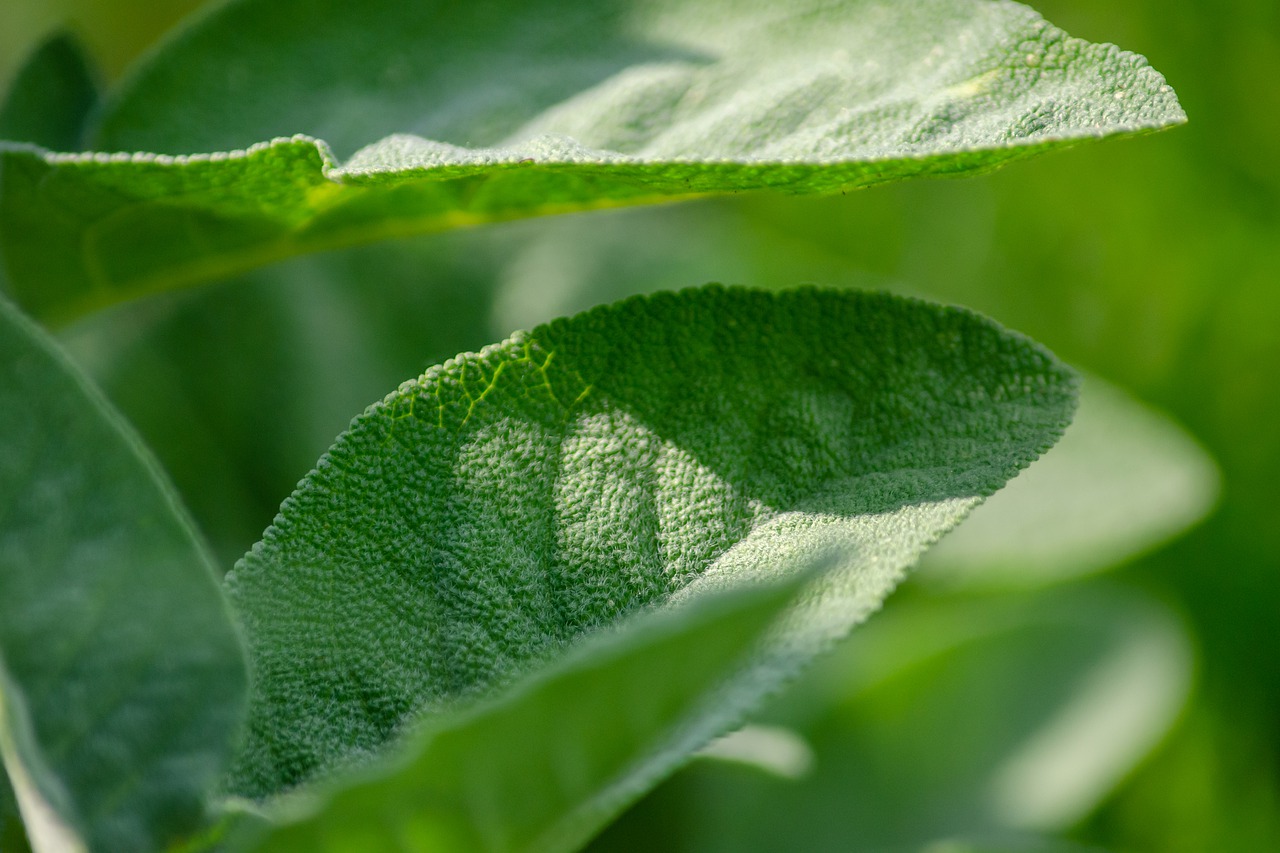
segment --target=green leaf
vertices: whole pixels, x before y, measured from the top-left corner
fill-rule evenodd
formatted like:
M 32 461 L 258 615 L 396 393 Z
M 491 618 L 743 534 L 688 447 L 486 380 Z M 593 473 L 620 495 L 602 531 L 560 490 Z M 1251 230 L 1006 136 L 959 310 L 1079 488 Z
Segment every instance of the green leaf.
M 380 851 L 394 838 L 404 850 L 575 850 L 655 779 L 687 760 L 690 751 L 739 710 L 730 697 L 708 696 L 708 687 L 724 682 L 807 581 L 838 555 L 826 554 L 790 569 L 783 582 L 708 597 L 681 608 L 645 613 L 619 631 L 599 634 L 556 663 L 480 708 L 429 720 L 424 731 L 416 733 L 396 760 L 280 802 L 270 813 L 285 826 L 269 832 L 263 850 Z
M 473 229 L 299 258 L 245 275 L 221 287 L 182 292 L 126 305 L 87 318 L 62 333 L 62 341 L 140 433 L 173 480 L 222 566 L 231 567 L 260 537 L 282 501 L 356 414 L 405 379 L 462 351 L 475 350 L 525 324 L 490 331 L 488 301 L 514 226 L 498 229 Z M 514 229 L 538 229 L 545 221 L 529 220 Z M 376 298 L 371 298 L 370 282 L 376 282 Z
M 80 43 L 68 33 L 57 33 L 37 47 L 19 70 L 0 108 L 0 139 L 32 143 L 55 151 L 74 151 L 79 149 L 84 128 L 91 110 L 99 102 L 96 74 Z
M 758 851 L 914 850 L 933 840 L 961 837 L 1011 840 L 1027 833 L 1060 833 L 1091 812 L 1173 727 L 1191 691 L 1193 651 L 1182 621 L 1160 602 L 1132 591 L 1097 584 L 1034 599 L 1024 596 L 897 599 L 797 682 L 764 718 L 800 731 L 818 757 L 807 776 L 786 780 L 708 762 L 693 765 L 671 779 L 599 838 L 600 851 L 648 850 L 752 853 Z
M 1084 381 L 1078 414 L 1064 440 L 974 513 L 965 525 L 933 548 L 921 565 L 921 576 L 947 584 L 1024 586 L 1056 581 L 1114 567 L 1177 536 L 1209 513 L 1219 493 L 1219 476 L 1215 463 L 1195 441 L 1166 416 L 1147 407 L 1099 379 L 1091 377 Z
M 422 4 L 245 0 L 225 5 L 182 32 L 140 67 L 106 110 L 95 142 L 102 150 L 156 153 L 62 155 L 24 147 L 0 153 L 2 226 L 6 261 L 22 302 L 42 317 L 60 321 L 121 299 L 207 280 L 301 252 L 517 217 L 757 189 L 830 193 L 916 175 L 967 173 L 1079 141 L 1168 127 L 1185 119 L 1172 91 L 1142 57 L 1068 37 L 1023 6 L 982 0 L 744 2 L 491 2 Z
M 225 770 L 244 711 L 246 680 L 244 653 L 207 557 L 158 470 L 131 433 L 43 333 L 0 300 L 0 496 L 0 734 L 0 750 L 35 850 L 143 851 L 161 849 L 201 828 L 206 794 Z
M 1216 464 L 1193 437 L 1171 419 L 1094 376 L 1084 382 L 1080 408 L 1065 439 L 978 510 L 957 530 L 928 552 L 921 565 L 921 577 L 950 585 L 1037 586 L 1112 568 L 1168 542 L 1204 518 L 1214 507 L 1220 487 Z M 730 281 L 753 277 L 776 278 L 793 269 L 795 279 L 883 284 L 883 280 L 858 269 L 859 261 L 760 227 L 728 203 L 701 203 L 674 209 L 638 208 L 538 223 L 537 233 L 508 264 L 494 299 L 495 322 L 506 328 L 526 327 L 606 301 L 680 281 L 698 281 L 717 274 Z M 806 235 L 821 227 L 821 211 L 803 223 Z M 839 230 L 842 235 L 857 227 L 849 221 Z M 887 218 L 882 204 L 871 215 Z M 927 234 L 937 230 L 925 227 L 912 232 Z
M 970 313 L 882 295 L 801 290 L 779 294 L 712 288 L 631 300 L 550 324 L 428 371 L 358 417 L 284 506 L 264 538 L 227 578 L 248 637 L 256 680 L 247 745 L 233 779 L 234 793 L 264 798 L 344 763 L 364 761 L 409 719 L 492 691 L 629 613 L 780 573 L 796 555 L 835 545 L 855 553 L 808 589 L 742 684 L 738 705 L 746 707 L 874 609 L 924 548 L 1054 441 L 1069 418 L 1075 400 L 1073 375 L 1036 346 Z

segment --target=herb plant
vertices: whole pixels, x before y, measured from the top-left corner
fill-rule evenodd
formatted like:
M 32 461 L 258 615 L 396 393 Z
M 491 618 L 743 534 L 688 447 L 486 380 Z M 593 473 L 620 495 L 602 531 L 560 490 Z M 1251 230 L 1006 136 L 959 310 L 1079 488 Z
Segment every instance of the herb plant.
M 231 568 L 220 562 L 141 440 L 47 331 L 122 302 L 211 282 L 290 256 L 502 220 L 747 191 L 834 193 L 914 176 L 968 174 L 1084 141 L 1161 129 L 1185 120 L 1170 87 L 1139 56 L 1070 38 L 1021 5 L 986 0 L 528 3 L 414 4 L 237 0 L 199 17 L 138 65 L 119 89 L 100 99 L 86 58 L 63 36 L 46 43 L 19 73 L 0 118 L 0 237 L 7 296 L 0 304 L 0 743 L 9 785 L 0 795 L 0 839 L 36 850 L 578 850 L 632 802 L 753 711 L 876 609 L 925 549 L 1060 438 L 1074 411 L 1078 378 L 1040 346 L 969 311 L 884 294 L 805 287 L 774 292 L 716 285 L 637 297 L 538 326 L 426 370 L 359 414 L 284 503 L 257 545 Z

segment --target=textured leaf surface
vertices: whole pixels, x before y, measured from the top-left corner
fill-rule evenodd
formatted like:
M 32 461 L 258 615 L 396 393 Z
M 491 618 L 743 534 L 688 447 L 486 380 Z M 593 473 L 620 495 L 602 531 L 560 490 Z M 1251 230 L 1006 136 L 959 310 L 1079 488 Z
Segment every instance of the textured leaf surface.
M 1113 568 L 1178 536 L 1213 510 L 1220 486 L 1215 462 L 1177 422 L 1094 376 L 1083 384 L 1080 408 L 1064 440 L 969 517 L 964 525 L 929 551 L 921 565 L 922 575 L 944 583 L 995 586 L 1032 586 Z M 865 258 L 835 256 L 823 247 L 763 228 L 725 203 L 701 203 L 675 209 L 637 208 L 543 222 L 507 265 L 494 298 L 494 318 L 504 328 L 522 328 L 663 285 L 718 276 L 727 281 L 792 275 L 797 279 L 883 285 L 883 279 L 858 270 Z M 865 234 L 866 219 L 887 214 L 883 207 L 833 229 L 846 242 L 848 233 Z M 822 229 L 820 210 L 800 226 L 806 235 Z M 920 222 L 914 230 L 926 244 L 933 229 Z M 958 248 L 938 250 L 954 261 Z M 886 241 L 885 228 L 867 239 Z M 902 250 L 904 256 L 919 255 L 919 248 Z
M 1166 416 L 1147 407 L 1102 380 L 1090 377 L 1083 383 L 1079 411 L 1063 441 L 968 518 L 964 526 L 931 550 L 921 565 L 922 573 L 947 583 L 987 585 L 1031 585 L 1054 581 L 1114 567 L 1171 539 L 1205 517 L 1218 497 L 1219 477 L 1215 463 L 1195 441 Z
M 984 0 L 741 2 L 514 2 L 432 3 L 240 0 L 188 27 L 139 70 L 106 112 L 94 143 L 100 150 L 156 153 L 114 156 L 15 149 L 0 154 L 5 189 L 0 211 L 6 234 L 29 235 L 5 241 L 6 262 L 24 303 L 44 317 L 63 318 L 130 296 L 205 280 L 299 252 L 515 217 L 752 189 L 828 193 L 914 175 L 968 173 L 1071 142 L 1165 127 L 1185 120 L 1172 91 L 1141 57 L 1068 37 L 1022 5 Z
M 246 684 L 244 656 L 206 555 L 157 470 L 131 434 L 41 332 L 0 301 L 0 556 L 0 751 L 36 850 L 142 851 L 160 849 L 198 829 L 204 817 L 205 795 L 225 770 L 244 709 Z
M 1073 409 L 1074 379 L 1042 350 L 967 312 L 880 295 L 799 291 L 776 294 L 711 288 L 630 301 L 545 326 L 430 370 L 360 416 L 284 505 L 274 525 L 227 579 L 248 636 L 256 679 L 249 740 L 233 782 L 236 792 L 262 798 L 309 778 L 316 771 L 373 753 L 409 716 L 488 691 L 630 612 L 781 572 L 799 556 L 836 545 L 856 553 L 806 591 L 741 689 L 744 707 L 873 610 L 923 549 L 1056 439 Z
M 429 721 L 393 765 L 369 770 L 281 804 L 271 812 L 284 827 L 267 834 L 264 850 L 381 851 L 397 841 L 402 849 L 574 851 L 621 809 L 740 712 L 740 704 L 716 692 L 814 572 L 838 554 L 821 555 L 816 565 L 796 565 L 782 583 L 715 596 L 680 609 L 645 614 L 622 631 L 605 633 L 480 709 Z

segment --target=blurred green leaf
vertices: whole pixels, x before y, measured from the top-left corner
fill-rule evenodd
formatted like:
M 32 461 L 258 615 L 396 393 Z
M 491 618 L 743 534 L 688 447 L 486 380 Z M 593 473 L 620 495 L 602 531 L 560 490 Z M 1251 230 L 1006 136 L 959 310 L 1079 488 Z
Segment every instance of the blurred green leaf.
M 1112 568 L 1180 534 L 1207 514 L 1218 496 L 1217 467 L 1195 441 L 1167 417 L 1139 403 L 1120 390 L 1092 377 L 1083 382 L 1079 411 L 1063 440 L 974 513 L 961 528 L 944 538 L 923 560 L 921 577 L 951 584 L 1034 585 Z
M 175 482 L 225 572 L 260 538 L 286 496 L 358 412 L 402 381 L 462 351 L 476 350 L 496 338 L 489 330 L 489 305 L 494 281 L 510 252 L 511 230 L 538 229 L 545 221 L 532 220 L 494 228 L 459 231 L 299 258 L 240 277 L 224 287 L 195 289 L 138 301 L 90 317 L 62 332 L 60 339 L 140 433 Z
M 160 849 L 199 829 L 205 817 L 205 795 L 225 770 L 244 710 L 246 683 L 244 655 L 204 551 L 155 466 L 128 429 L 41 331 L 0 301 L 0 479 L 5 502 L 0 515 L 0 751 L 36 850 L 138 851 Z
M 21 302 L 45 319 L 64 320 L 121 299 L 216 278 L 295 254 L 389 237 L 518 217 L 754 189 L 828 193 L 916 175 L 971 172 L 1075 142 L 1166 127 L 1185 120 L 1171 88 L 1140 56 L 1068 37 L 1022 5 L 975 0 L 850 0 L 844 3 L 684 2 L 513 3 L 503 0 L 462 5 L 241 0 L 200 19 L 141 66 L 104 113 L 95 144 L 105 150 L 164 152 L 128 155 L 64 155 L 25 147 L 0 151 L 4 184 L 0 215 L 7 238 L 2 248 Z
M 769 649 L 742 679 L 739 706 L 747 705 L 869 613 L 926 546 L 1055 440 L 1073 409 L 1074 378 L 1043 351 L 971 314 L 887 296 L 805 290 L 778 294 L 713 288 L 633 300 L 547 325 L 428 371 L 358 417 L 283 507 L 273 527 L 227 579 L 248 636 L 256 679 L 248 742 L 235 777 L 234 792 L 264 798 L 334 766 L 372 754 L 411 716 L 492 690 L 630 612 L 777 573 L 791 555 L 834 543 L 857 551 L 804 596 Z
M 393 762 L 282 800 L 270 813 L 286 825 L 269 832 L 261 849 L 282 851 L 485 850 L 574 851 L 628 803 L 688 756 L 737 707 L 730 677 L 815 573 L 842 555 L 832 553 L 782 571 L 783 582 L 705 597 L 682 608 L 655 610 L 584 643 L 560 661 L 480 708 L 428 720 L 425 730 L 414 734 Z
M 985 845 L 958 849 L 1035 849 L 1037 835 L 1062 831 L 1096 807 L 1169 730 L 1188 699 L 1192 653 L 1179 619 L 1147 596 L 1096 585 L 1034 599 L 1018 596 L 897 600 L 790 689 L 763 718 L 795 729 L 814 745 L 814 771 L 797 781 L 738 771 L 723 765 L 691 765 L 599 839 L 598 850 L 753 851 L 792 849 L 810 851 L 883 850 L 950 849 L 937 839 L 986 839 Z
M 32 143 L 54 151 L 74 151 L 79 149 L 80 141 L 89 113 L 99 100 L 96 75 L 80 43 L 69 34 L 60 32 L 47 39 L 33 51 L 19 71 L 0 108 L 0 139 Z

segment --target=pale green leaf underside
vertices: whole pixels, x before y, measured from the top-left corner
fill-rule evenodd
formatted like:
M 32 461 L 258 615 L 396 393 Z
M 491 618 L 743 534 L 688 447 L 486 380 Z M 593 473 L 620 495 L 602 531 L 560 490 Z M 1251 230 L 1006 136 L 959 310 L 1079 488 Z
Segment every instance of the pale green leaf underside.
M 363 3 L 244 0 L 222 8 L 179 35 L 139 70 L 106 111 L 95 142 L 100 149 L 194 156 L 72 154 L 17 147 L 0 153 L 5 259 L 20 300 L 43 318 L 64 319 L 119 299 L 203 281 L 291 255 L 387 237 L 533 215 L 756 189 L 830 193 L 914 175 L 967 173 L 1072 142 L 1165 127 L 1185 120 L 1173 92 L 1141 56 L 1067 37 L 1023 5 L 985 0 L 743 2 L 500 2 L 407 4 L 390 0 Z
M 246 681 L 244 656 L 209 561 L 158 470 L 119 419 L 42 332 L 0 300 L 0 566 L 0 749 L 35 850 L 129 851 L 160 849 L 199 829 L 205 817 L 205 798 L 225 769 L 244 708 Z
M 583 636 L 639 610 L 779 573 L 833 547 L 850 555 L 806 590 L 724 707 L 743 709 L 875 608 L 921 551 L 1058 437 L 1074 406 L 1074 378 L 1038 347 L 970 313 L 888 296 L 806 290 L 774 294 L 714 287 L 631 300 L 522 333 L 475 355 L 460 356 L 405 385 L 357 419 L 284 505 L 273 527 L 227 579 L 247 634 L 256 678 L 248 742 L 232 784 L 235 793 L 265 798 L 330 767 L 371 755 L 411 716 L 487 692 L 558 654 Z

